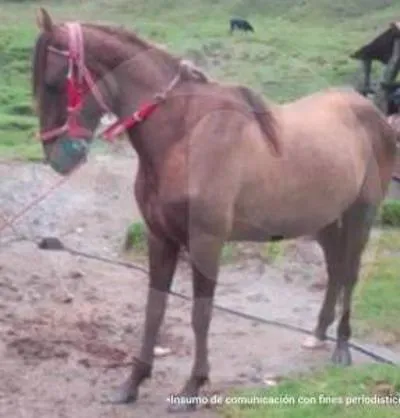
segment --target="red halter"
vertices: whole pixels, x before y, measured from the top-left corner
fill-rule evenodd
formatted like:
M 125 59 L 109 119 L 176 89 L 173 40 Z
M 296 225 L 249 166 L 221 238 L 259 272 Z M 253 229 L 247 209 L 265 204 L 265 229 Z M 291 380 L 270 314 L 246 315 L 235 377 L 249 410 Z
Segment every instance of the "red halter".
M 75 22 L 66 24 L 68 30 L 69 40 L 69 47 L 68 51 L 61 50 L 51 46 L 50 45 L 49 50 L 63 56 L 67 57 L 68 61 L 68 70 L 66 83 L 67 103 L 67 119 L 65 124 L 61 126 L 39 134 L 40 139 L 45 142 L 58 137 L 67 132 L 72 138 L 92 138 L 92 133 L 78 124 L 78 114 L 82 107 L 84 94 L 89 91 L 93 94 L 98 104 L 105 113 L 111 113 L 111 112 L 85 64 L 83 37 L 81 25 Z M 111 140 L 122 133 L 127 129 L 144 120 L 153 112 L 160 102 L 159 101 L 143 105 L 140 109 L 127 118 L 121 121 L 117 121 L 106 129 L 102 134 L 107 140 Z

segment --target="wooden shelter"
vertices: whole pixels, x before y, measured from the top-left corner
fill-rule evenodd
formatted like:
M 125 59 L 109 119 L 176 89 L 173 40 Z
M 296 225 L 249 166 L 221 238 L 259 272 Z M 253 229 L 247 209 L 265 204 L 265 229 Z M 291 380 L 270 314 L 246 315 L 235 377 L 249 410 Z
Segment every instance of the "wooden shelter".
M 351 55 L 352 58 L 362 60 L 374 60 L 379 61 L 384 64 L 388 64 L 392 56 L 393 50 L 394 45 L 397 38 L 400 37 L 400 22 L 393 22 L 387 30 L 382 33 L 370 42 L 362 47 Z
M 393 91 L 400 87 L 400 84 L 395 82 L 400 68 L 400 22 L 393 22 L 386 31 L 383 32 L 370 42 L 359 49 L 350 56 L 350 57 L 361 61 L 363 73 L 363 81 L 360 90 L 364 95 L 373 94 L 373 100 L 382 111 L 387 114 L 397 113 L 398 109 L 390 101 L 390 96 Z M 372 62 L 377 61 L 385 66 L 381 79 L 377 82 L 375 87 L 372 86 L 371 79 Z
M 362 65 L 363 79 L 359 91 L 366 96 L 372 95 L 372 99 L 377 106 L 388 116 L 393 115 L 393 121 L 398 125 L 400 131 L 400 102 L 394 100 L 394 97 L 400 97 L 400 83 L 395 81 L 400 70 L 400 21 L 390 24 L 388 29 L 379 35 L 373 40 L 356 51 L 350 57 L 361 61 Z M 373 86 L 371 82 L 371 74 L 372 64 L 375 60 L 384 65 L 384 70 L 380 80 Z M 400 151 L 398 148 L 398 154 L 397 161 L 393 176 L 393 179 L 400 182 Z

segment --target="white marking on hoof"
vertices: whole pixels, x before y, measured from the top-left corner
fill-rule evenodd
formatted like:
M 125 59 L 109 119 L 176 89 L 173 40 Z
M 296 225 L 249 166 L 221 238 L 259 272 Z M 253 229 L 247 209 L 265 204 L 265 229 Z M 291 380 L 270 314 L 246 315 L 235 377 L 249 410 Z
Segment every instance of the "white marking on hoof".
M 263 378 L 263 383 L 267 386 L 271 387 L 276 386 L 283 380 L 283 377 L 278 375 L 268 375 Z
M 155 346 L 154 349 L 154 356 L 157 357 L 163 357 L 168 355 L 172 353 L 172 351 L 171 349 L 167 347 Z
M 326 345 L 325 341 L 322 341 L 317 338 L 314 336 L 309 336 L 303 341 L 302 346 L 303 348 L 312 349 L 320 349 L 325 347 Z

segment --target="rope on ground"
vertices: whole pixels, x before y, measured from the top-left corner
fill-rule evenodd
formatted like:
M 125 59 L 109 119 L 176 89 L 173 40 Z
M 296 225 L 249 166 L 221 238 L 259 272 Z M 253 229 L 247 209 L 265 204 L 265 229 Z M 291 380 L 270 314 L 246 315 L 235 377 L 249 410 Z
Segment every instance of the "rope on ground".
M 313 332 L 304 328 L 275 320 L 271 320 L 239 311 L 217 304 L 213 304 L 213 308 L 219 311 L 224 312 L 237 317 L 267 325 L 273 326 L 308 335 L 313 335 Z M 58 250 L 66 251 L 72 255 L 99 261 L 109 264 L 139 271 L 147 275 L 149 274 L 149 271 L 143 267 L 134 263 L 117 260 L 73 249 L 63 245 Z M 364 347 L 355 343 L 349 342 L 349 346 L 354 350 L 363 354 L 379 362 L 392 365 L 396 365 L 395 362 Z M 192 301 L 191 297 L 182 293 L 171 290 L 168 292 L 174 296 L 187 301 Z M 326 337 L 328 341 L 337 342 L 336 338 L 330 336 Z

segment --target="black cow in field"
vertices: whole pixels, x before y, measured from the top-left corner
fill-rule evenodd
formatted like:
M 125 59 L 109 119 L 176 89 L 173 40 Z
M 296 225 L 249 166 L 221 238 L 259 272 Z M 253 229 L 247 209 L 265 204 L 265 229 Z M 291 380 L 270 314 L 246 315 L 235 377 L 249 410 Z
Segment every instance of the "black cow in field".
M 245 32 L 249 31 L 254 32 L 254 29 L 248 21 L 244 19 L 240 18 L 233 18 L 231 19 L 230 20 L 230 33 L 233 33 L 234 30 L 240 30 Z

